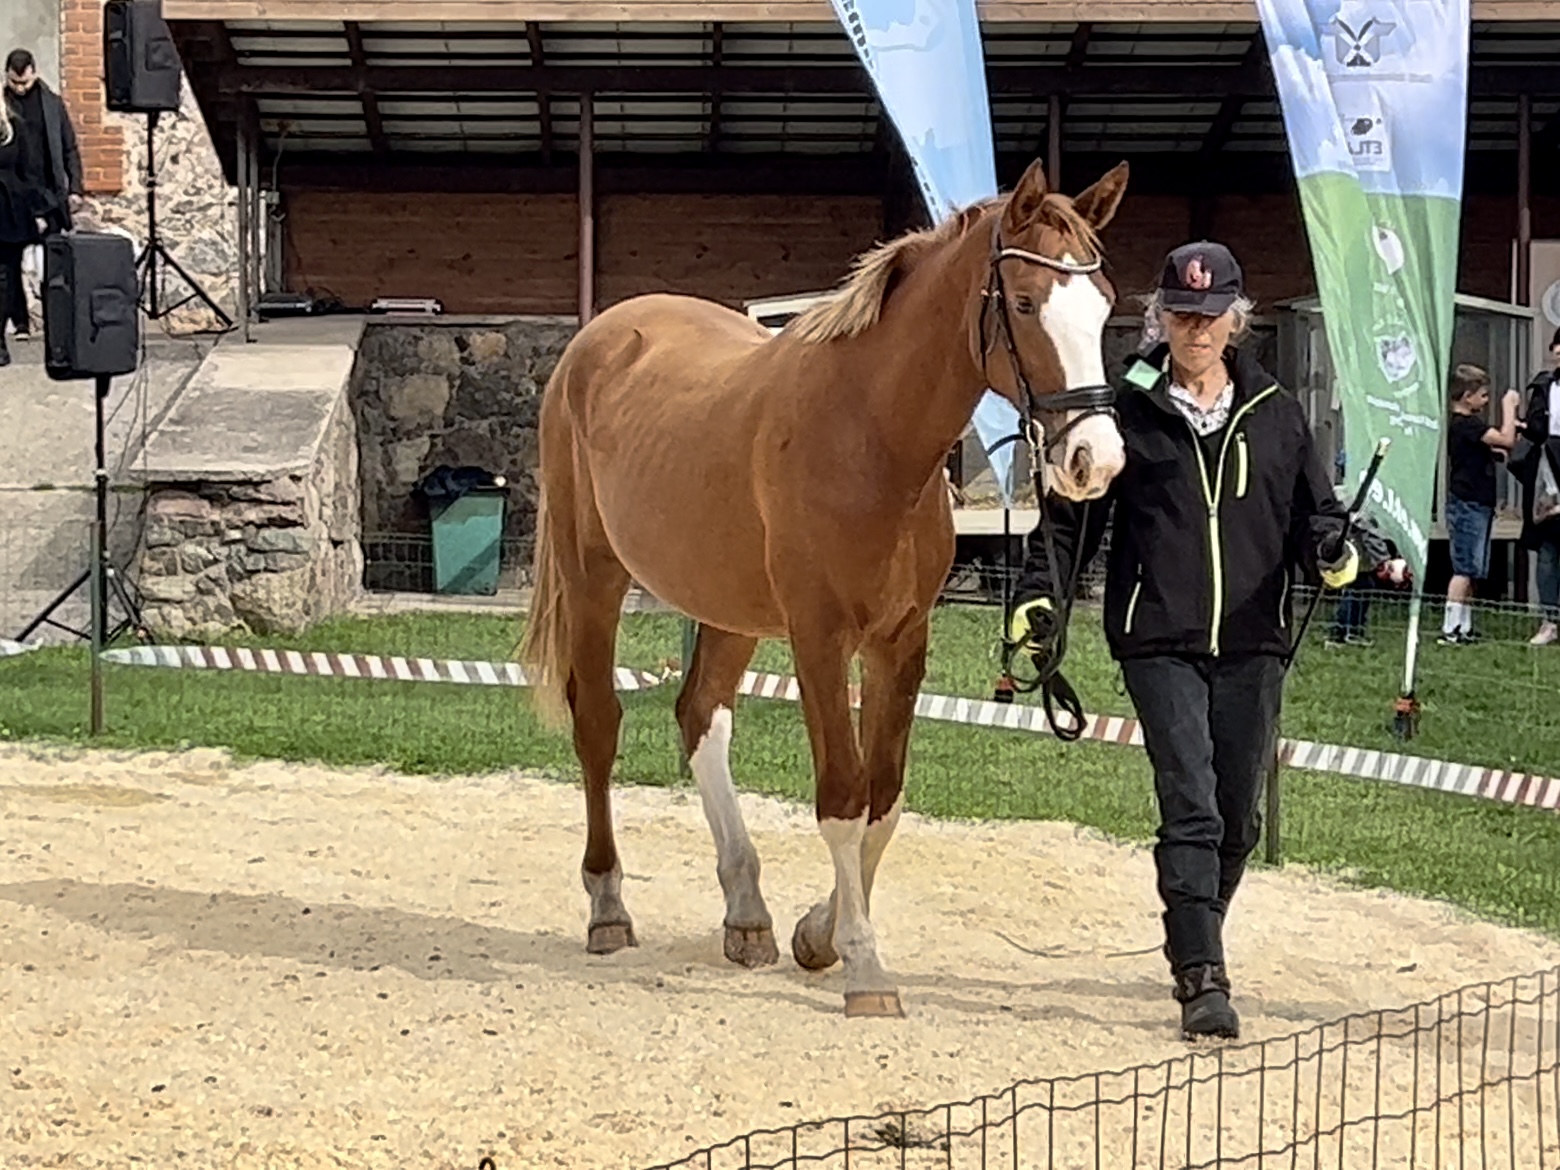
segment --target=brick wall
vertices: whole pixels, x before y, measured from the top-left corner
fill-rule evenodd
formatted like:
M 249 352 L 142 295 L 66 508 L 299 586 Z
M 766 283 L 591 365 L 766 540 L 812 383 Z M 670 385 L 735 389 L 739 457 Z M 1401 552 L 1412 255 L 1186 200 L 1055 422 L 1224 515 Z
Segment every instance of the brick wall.
M 119 193 L 125 186 L 125 142 L 123 126 L 112 123 L 106 110 L 103 81 L 102 0 L 61 0 L 61 90 L 77 134 L 86 189 L 89 194 L 111 195 Z
M 574 195 L 381 194 L 337 191 L 287 192 L 286 273 L 290 288 L 338 297 L 348 306 L 365 306 L 378 296 L 432 296 L 451 313 L 574 313 L 577 303 L 577 207 Z M 756 195 L 609 195 L 602 197 L 597 220 L 597 304 L 601 308 L 639 292 L 670 289 L 738 304 L 742 299 L 831 286 L 845 273 L 852 257 L 881 237 L 881 203 L 874 197 L 799 198 Z

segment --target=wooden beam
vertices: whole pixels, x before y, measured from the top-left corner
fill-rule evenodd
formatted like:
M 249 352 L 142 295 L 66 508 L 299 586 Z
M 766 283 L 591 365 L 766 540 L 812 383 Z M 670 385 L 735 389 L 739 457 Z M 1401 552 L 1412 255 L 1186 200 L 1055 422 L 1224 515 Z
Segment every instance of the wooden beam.
M 1232 93 L 1224 99 L 1212 122 L 1202 144 L 1201 153 L 1205 158 L 1222 152 L 1250 99 L 1248 95 Z M 1262 32 L 1259 28 L 1252 36 L 1250 43 L 1241 63 L 1243 68 L 1257 68 L 1262 61 L 1266 60 L 1267 52 Z
M 841 65 L 769 66 L 449 66 L 435 71 L 419 66 L 372 66 L 360 78 L 351 67 L 242 66 L 223 72 L 220 92 L 278 96 L 321 92 L 444 93 L 644 94 L 649 93 L 831 94 L 868 95 L 872 92 L 866 73 L 855 62 Z M 1035 64 L 987 66 L 987 84 L 991 95 L 1041 99 L 1054 95 L 1068 97 L 1230 96 L 1271 97 L 1275 92 L 1266 58 L 1254 64 L 1173 66 L 1105 65 L 1072 68 Z M 1560 97 L 1560 70 L 1544 64 L 1470 67 L 1469 90 L 1472 97 L 1515 96 L 1524 92 L 1533 97 Z
M 555 139 L 552 116 L 551 99 L 545 94 L 538 94 L 541 147 L 544 160 L 550 163 L 552 159 Z M 544 64 L 544 46 L 539 22 L 529 20 L 525 26 L 532 67 L 541 68 Z
M 587 93 L 581 97 L 579 115 L 578 195 L 579 209 L 579 246 L 578 250 L 579 290 L 578 324 L 582 328 L 594 315 L 595 293 L 595 214 L 596 210 L 594 128 L 594 96 Z
M 1074 68 L 1081 67 L 1086 61 L 1089 42 L 1093 28 L 1093 23 L 1086 21 L 1082 21 L 1077 24 L 1073 34 L 1066 61 L 1067 66 Z
M 597 153 L 592 178 L 596 198 L 617 194 L 713 194 L 880 195 L 889 163 L 858 154 L 809 158 L 807 167 L 798 166 L 794 157 L 757 157 L 743 154 L 658 156 L 655 162 Z M 544 194 L 573 197 L 579 188 L 579 169 L 574 160 L 545 164 L 536 156 L 518 158 L 506 155 L 480 161 L 470 156 L 442 164 L 402 154 L 386 165 L 366 156 L 310 156 L 289 152 L 279 175 L 288 190 L 352 190 L 407 193 Z
M 1531 183 L 1532 126 L 1531 98 L 1525 94 L 1520 96 L 1518 105 L 1517 212 L 1516 303 L 1525 306 L 1530 304 L 1532 223 L 1531 216 Z
M 549 21 L 665 22 L 669 21 L 782 22 L 835 22 L 837 18 L 829 0 L 162 0 L 166 20 L 404 21 L 501 22 Z M 982 22 L 1071 22 L 1082 20 L 1133 22 L 1257 22 L 1256 0 L 977 0 L 977 13 Z M 1473 21 L 1542 21 L 1554 19 L 1553 0 L 1471 0 Z
M 368 64 L 359 22 L 349 21 L 344 24 L 344 31 L 354 72 L 360 79 L 356 88 L 361 104 L 369 139 L 373 153 L 382 156 L 390 154 L 390 149 L 378 104 L 378 96 L 367 79 Z
M 709 92 L 710 114 L 707 148 L 712 154 L 718 150 L 721 127 L 721 111 L 722 93 L 718 88 Z M 718 72 L 723 63 L 724 58 L 723 49 L 724 24 L 718 21 L 712 24 L 711 37 L 711 62 Z

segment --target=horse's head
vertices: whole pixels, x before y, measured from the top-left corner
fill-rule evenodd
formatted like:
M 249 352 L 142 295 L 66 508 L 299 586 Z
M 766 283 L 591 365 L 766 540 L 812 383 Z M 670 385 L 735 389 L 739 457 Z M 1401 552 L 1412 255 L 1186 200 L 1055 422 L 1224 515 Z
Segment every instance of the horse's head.
M 1124 446 L 1112 409 L 1114 390 L 1105 379 L 1102 334 L 1115 299 L 1115 289 L 1102 270 L 1102 255 L 1097 234 L 1114 216 L 1127 184 L 1128 165 L 1122 162 L 1074 199 L 1049 190 L 1040 161 L 1031 164 L 994 222 L 990 269 L 977 327 L 980 361 L 991 386 L 1013 403 L 1027 423 L 1032 418 L 1036 457 L 1044 459 L 1044 487 L 1076 501 L 1100 497 L 1125 464 Z

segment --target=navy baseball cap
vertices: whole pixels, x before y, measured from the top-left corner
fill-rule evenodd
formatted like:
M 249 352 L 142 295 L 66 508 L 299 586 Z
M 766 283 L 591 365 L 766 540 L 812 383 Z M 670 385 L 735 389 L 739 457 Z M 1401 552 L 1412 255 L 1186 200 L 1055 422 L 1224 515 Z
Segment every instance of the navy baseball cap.
M 1242 270 L 1230 251 L 1223 245 L 1208 241 L 1201 241 L 1176 247 L 1166 258 L 1159 289 L 1161 305 L 1169 311 L 1217 316 L 1225 312 L 1244 292 Z

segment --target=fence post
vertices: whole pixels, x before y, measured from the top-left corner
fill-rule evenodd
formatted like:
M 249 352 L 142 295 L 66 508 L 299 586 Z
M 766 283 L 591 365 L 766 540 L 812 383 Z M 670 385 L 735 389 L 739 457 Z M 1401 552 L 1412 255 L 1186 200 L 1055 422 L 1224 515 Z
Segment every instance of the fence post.
M 1281 728 L 1275 738 L 1274 750 L 1269 764 L 1266 786 L 1265 839 L 1265 861 L 1275 867 L 1281 864 L 1281 802 L 1280 789 L 1282 732 Z
M 91 523 L 89 582 L 90 665 L 90 695 L 89 732 L 93 737 L 102 734 L 104 727 L 104 704 L 102 666 L 106 621 L 104 589 L 104 548 L 105 534 L 103 525 L 95 518 Z
M 682 631 L 681 667 L 682 678 L 685 682 L 691 670 L 697 639 L 698 623 L 692 619 L 684 616 L 681 623 Z M 679 737 L 679 774 L 684 778 L 691 777 L 691 767 L 686 748 Z

